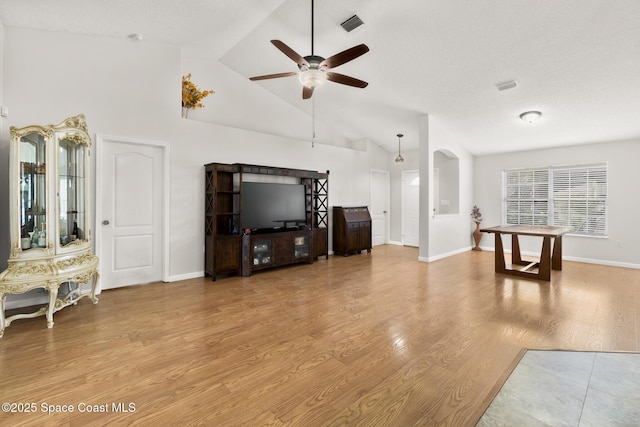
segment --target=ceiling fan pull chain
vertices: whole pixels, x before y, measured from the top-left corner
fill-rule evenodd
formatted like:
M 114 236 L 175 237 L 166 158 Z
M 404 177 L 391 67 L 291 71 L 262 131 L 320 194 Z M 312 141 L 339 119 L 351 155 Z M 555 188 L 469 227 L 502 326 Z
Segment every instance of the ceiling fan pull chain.
M 316 124 L 315 119 L 315 101 L 316 97 L 312 98 L 312 148 L 314 148 L 315 144 L 316 132 L 315 128 Z

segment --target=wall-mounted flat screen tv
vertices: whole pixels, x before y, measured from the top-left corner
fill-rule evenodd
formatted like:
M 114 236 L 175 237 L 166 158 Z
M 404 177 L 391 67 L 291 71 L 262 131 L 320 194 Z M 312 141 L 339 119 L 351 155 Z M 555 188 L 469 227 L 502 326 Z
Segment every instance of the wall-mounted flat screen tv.
M 243 229 L 250 229 L 254 232 L 265 232 L 286 229 L 304 228 L 306 224 L 305 186 L 301 184 L 290 184 L 255 182 L 243 182 L 241 196 L 242 207 L 241 212 L 241 225 Z

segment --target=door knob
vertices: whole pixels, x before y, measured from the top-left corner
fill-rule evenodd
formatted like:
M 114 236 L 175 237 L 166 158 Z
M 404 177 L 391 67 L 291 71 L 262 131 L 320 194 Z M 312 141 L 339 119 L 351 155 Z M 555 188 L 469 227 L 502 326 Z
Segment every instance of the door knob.
M 109 223 L 109 220 L 103 220 L 102 223 L 104 225 L 109 225 L 110 221 Z

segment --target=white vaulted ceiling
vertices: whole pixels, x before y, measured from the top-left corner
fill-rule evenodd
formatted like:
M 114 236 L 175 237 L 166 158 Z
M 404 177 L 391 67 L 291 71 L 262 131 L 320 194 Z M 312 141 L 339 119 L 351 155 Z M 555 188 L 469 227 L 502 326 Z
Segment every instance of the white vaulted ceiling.
M 368 44 L 371 52 L 334 70 L 370 82 L 365 90 L 328 82 L 316 90 L 316 117 L 349 140 L 369 139 L 392 152 L 397 150 L 397 133 L 404 133 L 403 150 L 418 147 L 417 118 L 426 113 L 437 117 L 458 141 L 475 155 L 564 145 L 640 138 L 640 2 L 636 0 L 543 0 L 538 2 L 499 0 L 400 0 L 316 0 L 315 54 L 327 57 L 360 43 Z M 212 57 L 244 77 L 298 70 L 297 65 L 268 42 L 273 39 L 281 40 L 303 56 L 310 54 L 310 0 L 20 0 L 0 0 L 0 19 L 3 25 L 123 38 L 132 33 L 143 33 L 145 40 L 176 44 Z M 311 115 L 311 102 L 301 100 L 301 86 L 295 77 L 251 83 Z M 366 23 L 352 33 L 346 33 L 339 24 L 356 13 Z M 541 110 L 543 119 L 528 126 L 517 117 L 526 110 Z M 500 92 L 494 85 L 516 79 L 518 87 Z

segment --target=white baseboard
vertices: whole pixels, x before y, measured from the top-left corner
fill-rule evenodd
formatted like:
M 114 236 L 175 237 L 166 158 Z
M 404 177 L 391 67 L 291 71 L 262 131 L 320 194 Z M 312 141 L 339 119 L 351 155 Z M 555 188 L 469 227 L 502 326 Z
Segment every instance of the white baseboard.
M 404 246 L 402 242 L 400 241 L 390 241 L 386 244 L 400 246 Z
M 437 255 L 430 257 L 419 257 L 418 260 L 422 262 L 430 262 L 449 257 L 455 255 L 470 251 L 473 248 L 470 246 L 468 247 L 449 252 Z
M 632 263 L 628 263 L 612 261 L 604 260 L 599 260 L 583 258 L 573 257 L 563 257 L 563 260 L 570 261 L 585 263 L 618 267 L 636 269 L 640 269 L 640 264 Z
M 204 271 L 198 271 L 196 272 L 189 273 L 178 275 L 174 275 L 170 276 L 168 282 L 172 282 L 191 279 L 204 277 L 205 275 Z

